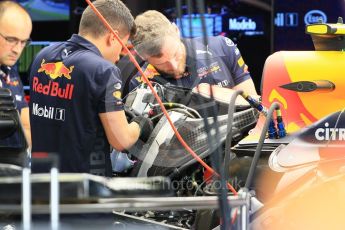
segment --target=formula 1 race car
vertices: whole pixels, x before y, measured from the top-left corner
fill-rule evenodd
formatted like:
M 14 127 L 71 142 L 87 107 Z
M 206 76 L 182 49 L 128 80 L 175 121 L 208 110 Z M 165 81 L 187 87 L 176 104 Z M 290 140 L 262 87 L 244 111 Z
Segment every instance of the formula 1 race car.
M 163 114 L 150 90 L 144 83 L 127 95 L 125 104 L 126 108 L 126 114 L 129 120 L 138 115 L 143 115 L 149 117 L 154 123 L 155 127 L 150 137 L 146 143 L 139 142 L 128 151 L 131 163 L 131 168 L 115 174 L 128 176 L 141 177 L 163 176 L 171 179 L 175 195 L 178 196 L 214 195 L 212 188 L 209 183 L 211 181 L 211 174 L 182 146 L 170 125 L 167 119 Z M 188 89 L 171 85 L 161 85 L 153 82 L 155 90 L 161 99 L 175 127 L 187 144 L 196 154 L 201 159 L 210 164 L 212 155 L 219 154 L 219 157 L 224 158 L 225 145 L 228 131 L 228 103 L 213 101 L 209 98 L 203 96 Z M 249 106 L 237 106 L 237 110 L 233 115 L 233 122 L 231 122 L 232 132 L 232 142 L 236 143 L 247 135 L 248 131 L 255 126 L 258 116 L 258 112 Z M 163 219 L 169 216 L 168 221 L 172 224 L 182 227 L 190 228 L 196 217 L 196 212 L 192 211 L 176 212 L 173 216 L 170 212 L 164 213 L 160 212 L 154 213 L 156 218 Z M 212 111 L 216 108 L 218 113 L 215 117 Z M 137 213 L 145 217 L 146 213 Z M 115 164 L 115 168 L 122 168 Z
M 216 174 L 205 167 L 205 162 L 220 172 L 233 188 L 240 191 L 238 196 L 245 194 L 244 210 L 233 209 L 224 215 L 232 216 L 234 224 L 232 229 L 341 229 L 345 224 L 342 217 L 343 206 L 345 119 L 343 105 L 343 92 L 345 82 L 342 78 L 342 68 L 345 56 L 339 50 L 345 48 L 343 36 L 338 30 L 343 24 L 328 24 L 318 23 L 307 28 L 307 32 L 312 33 L 317 51 L 287 51 L 274 53 L 266 60 L 262 81 L 262 101 L 256 101 L 243 94 L 250 104 L 238 106 L 222 101 L 217 101 L 181 87 L 165 84 L 153 83 L 154 92 L 161 98 L 172 122 L 180 136 L 175 133 L 150 89 L 143 83 L 124 97 L 126 117 L 131 120 L 136 116 L 145 116 L 151 119 L 155 128 L 145 143 L 139 141 L 127 153 L 113 152 L 113 165 L 114 175 L 135 178 L 102 178 L 91 175 L 60 175 L 61 196 L 60 207 L 65 214 L 74 211 L 78 214 L 86 212 L 91 209 L 96 212 L 117 210 L 116 218 L 131 220 L 139 224 L 132 228 L 147 224 L 147 229 L 217 229 L 224 212 L 217 209 L 199 210 L 188 208 L 170 210 L 158 205 L 165 204 L 163 199 L 178 198 L 169 203 L 173 208 L 177 202 L 181 207 L 186 197 L 200 197 L 201 202 L 220 194 L 219 179 Z M 16 215 L 21 213 L 21 204 L 25 205 L 18 193 L 23 183 L 23 195 L 29 189 L 24 185 L 24 170 L 19 167 L 5 168 L 12 177 L 0 177 L 1 199 L 0 212 L 16 211 Z M 33 199 L 27 198 L 39 205 L 31 210 L 41 214 L 50 210 L 40 202 L 48 203 L 48 180 L 53 185 L 53 175 L 33 176 L 25 181 L 33 184 Z M 1 123 L 1 129 L 11 134 L 11 129 L 17 121 L 9 119 L 6 103 L 5 112 L 1 106 L 0 111 L 5 121 Z M 181 139 L 195 152 L 194 156 L 183 146 Z M 111 226 L 115 225 L 114 216 L 110 216 L 106 225 Z M 85 223 L 85 227 L 100 228 L 90 221 Z M 227 191 L 231 202 L 234 192 Z M 139 200 L 139 196 L 147 198 L 151 195 L 149 200 Z M 236 225 L 237 221 L 243 221 L 242 225 Z M 337 37 L 329 40 L 332 34 Z M 59 200 L 55 199 L 57 208 Z
M 255 125 L 259 111 L 247 108 L 241 108 L 235 113 L 233 127 L 234 138 L 232 142 L 236 144 L 231 150 L 237 157 L 231 157 L 228 172 L 230 176 L 229 180 L 238 189 L 244 186 L 255 191 L 257 197 L 265 206 L 258 211 L 251 206 L 251 226 L 255 229 L 294 228 L 299 229 L 286 223 L 290 221 L 281 217 L 286 212 L 298 224 L 310 224 L 308 228 L 317 229 L 308 218 L 297 218 L 292 208 L 301 209 L 300 196 L 304 197 L 321 188 L 327 181 L 336 188 L 343 177 L 341 172 L 343 159 L 342 154 L 344 134 L 342 116 L 344 82 L 342 78 L 342 64 L 344 57 L 342 50 L 345 46 L 339 30 L 342 24 L 326 24 L 321 23 L 307 26 L 306 32 L 312 35 L 316 51 L 283 51 L 275 53 L 266 60 L 262 81 L 262 104 L 265 108 L 274 103 L 279 103 L 279 111 L 273 121 L 280 120 L 286 131 L 281 133 L 274 121 L 265 129 L 265 117 L 262 112 L 255 128 L 246 136 L 247 132 Z M 137 161 L 130 171 L 131 176 L 147 177 L 154 176 L 167 176 L 179 185 L 175 195 L 181 196 L 218 194 L 206 179 L 207 171 L 182 147 L 146 86 L 141 86 L 129 94 L 125 104 L 131 109 L 127 114 L 148 116 L 155 122 L 155 129 L 147 143 L 142 147 L 135 147 L 129 152 Z M 188 90 L 174 86 L 155 84 L 155 90 L 166 103 L 164 104 L 182 136 L 201 158 L 209 162 L 213 154 L 217 154 L 217 149 L 220 145 L 224 158 L 225 146 L 228 104 L 210 101 L 200 95 L 192 94 Z M 191 219 L 195 220 L 194 226 L 200 226 L 200 219 L 203 219 L 204 229 L 213 229 L 217 216 L 213 211 L 201 214 L 199 212 L 175 219 L 175 223 L 192 223 Z M 222 115 L 215 118 L 200 111 L 200 105 L 215 104 Z M 211 127 L 217 126 L 219 130 L 218 142 L 213 146 L 208 138 L 216 136 L 216 132 L 207 127 L 206 119 Z M 255 178 L 247 185 L 248 174 L 253 173 Z M 205 113 L 212 114 L 212 106 L 208 106 Z M 263 132 L 265 137 L 262 144 L 259 139 Z M 339 223 L 339 217 L 333 223 Z M 283 202 L 285 198 L 291 203 Z M 302 212 L 296 212 L 302 216 Z
M 342 185 L 344 181 L 344 127 L 344 99 L 343 95 L 344 83 L 342 65 L 344 61 L 344 26 L 341 17 L 336 24 L 317 23 L 306 26 L 306 32 L 312 36 L 316 51 L 286 51 L 273 54 L 266 61 L 263 77 L 262 101 L 266 105 L 279 101 L 288 134 L 286 137 L 278 139 L 266 139 L 260 152 L 268 162 L 266 173 L 258 180 L 256 189 L 265 190 L 260 200 L 264 202 L 264 207 L 251 216 L 251 229 L 341 229 L 344 224 L 344 219 L 338 214 L 343 212 L 344 195 Z M 257 126 L 250 135 L 234 147 L 238 152 L 248 156 L 258 144 L 256 137 L 262 128 L 263 121 L 259 119 Z

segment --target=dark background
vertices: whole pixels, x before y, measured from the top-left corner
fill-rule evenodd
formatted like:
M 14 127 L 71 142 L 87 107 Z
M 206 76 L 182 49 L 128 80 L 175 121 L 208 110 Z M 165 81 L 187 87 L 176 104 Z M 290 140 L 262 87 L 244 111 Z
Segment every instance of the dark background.
M 253 15 L 257 16 L 258 14 L 262 19 L 262 23 L 265 27 L 265 34 L 262 36 L 247 37 L 240 33 L 229 33 L 225 27 L 225 34 L 237 43 L 244 59 L 248 66 L 256 86 L 259 89 L 261 78 L 262 69 L 266 58 L 271 52 L 270 30 L 271 12 L 264 8 L 236 0 L 232 1 L 218 0 L 205 0 L 205 11 L 216 14 L 220 13 L 220 9 L 226 7 L 228 10 L 228 16 Z M 78 33 L 78 27 L 82 11 L 88 4 L 82 0 L 71 1 L 70 20 L 68 21 L 45 21 L 47 22 L 38 21 L 34 22 L 32 36 L 33 41 L 62 41 L 67 39 L 74 33 Z M 173 21 L 176 17 L 176 0 L 122 0 L 130 9 L 134 17 L 135 16 L 147 10 L 152 9 L 160 11 Z M 266 0 L 261 3 L 265 4 L 266 8 L 270 8 L 269 1 L 271 0 Z M 194 13 L 198 13 L 195 0 L 193 3 L 194 9 Z M 180 1 L 183 6 L 187 6 L 187 1 Z M 26 84 L 26 77 L 24 76 L 24 84 Z M 187 14 L 186 9 L 183 13 Z M 260 2 L 259 0 L 255 0 L 256 2 Z M 25 75 L 24 71 L 21 75 Z
M 336 23 L 338 16 L 344 16 L 345 10 L 345 4 L 343 0 L 278 0 L 205 0 L 205 6 L 204 10 L 209 13 L 220 14 L 222 10 L 226 9 L 226 13 L 223 12 L 223 34 L 236 42 L 240 50 L 245 61 L 248 66 L 257 89 L 260 89 L 261 78 L 262 72 L 266 58 L 274 52 L 282 50 L 313 50 L 313 45 L 310 36 L 304 33 L 305 27 L 304 19 L 306 14 L 312 10 L 316 10 L 324 12 L 327 16 L 327 23 Z M 34 22 L 32 36 L 33 41 L 62 41 L 67 39 L 74 33 L 78 33 L 78 26 L 81 14 L 87 3 L 83 0 L 70 0 L 70 20 L 66 21 L 47 21 L 43 22 L 39 21 Z M 122 0 L 130 9 L 134 16 L 149 9 L 154 9 L 160 11 L 173 21 L 176 17 L 176 0 Z M 229 18 L 242 17 L 240 16 L 257 19 L 257 25 L 263 31 L 263 35 L 247 36 L 244 32 L 230 31 L 227 24 Z M 196 4 L 195 0 L 189 0 L 193 3 L 194 9 L 194 13 L 197 13 Z M 182 6 L 186 6 L 188 1 L 182 0 L 180 2 Z M 312 18 L 317 18 L 321 15 L 313 14 Z M 186 10 L 182 13 L 187 13 Z

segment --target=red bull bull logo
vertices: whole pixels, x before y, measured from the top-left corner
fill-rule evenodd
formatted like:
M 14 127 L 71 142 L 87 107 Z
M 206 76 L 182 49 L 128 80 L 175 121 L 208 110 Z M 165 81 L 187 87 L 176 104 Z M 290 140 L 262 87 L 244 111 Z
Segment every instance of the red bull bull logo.
M 160 76 L 160 75 L 154 67 L 150 64 L 149 64 L 144 71 L 145 76 L 149 79 L 151 79 L 155 77 L 156 76 Z M 143 77 L 142 76 L 138 76 L 137 78 L 136 76 L 136 80 L 141 83 L 144 82 L 145 82 Z
M 38 69 L 38 73 L 43 72 L 52 79 L 54 80 L 59 77 L 64 77 L 70 80 L 71 78 L 71 74 L 74 68 L 74 66 L 67 67 L 61 62 L 49 63 L 45 63 L 45 60 L 43 59 L 41 64 L 41 68 Z

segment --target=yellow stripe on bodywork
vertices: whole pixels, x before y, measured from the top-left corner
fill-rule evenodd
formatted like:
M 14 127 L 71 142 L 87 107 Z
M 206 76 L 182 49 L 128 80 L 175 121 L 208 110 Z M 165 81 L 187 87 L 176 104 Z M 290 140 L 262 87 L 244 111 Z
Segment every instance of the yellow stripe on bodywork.
M 287 102 L 284 98 L 284 97 L 281 96 L 277 90 L 273 89 L 270 94 L 269 97 L 269 102 L 271 103 L 275 100 L 273 99 L 277 99 L 279 103 L 281 103 L 283 105 L 284 109 L 287 109 L 288 107 Z

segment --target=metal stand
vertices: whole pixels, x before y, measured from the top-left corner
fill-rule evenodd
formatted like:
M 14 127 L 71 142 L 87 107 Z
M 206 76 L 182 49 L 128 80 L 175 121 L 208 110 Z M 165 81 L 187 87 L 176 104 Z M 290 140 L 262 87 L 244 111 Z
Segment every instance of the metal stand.
M 31 158 L 37 161 L 44 162 L 48 162 L 52 164 L 50 172 L 50 213 L 51 229 L 55 230 L 59 229 L 59 194 L 58 163 L 58 159 L 56 155 L 51 154 L 47 154 L 45 158 L 37 158 L 39 159 Z M 29 160 L 26 156 L 24 161 L 25 162 L 22 174 L 22 226 L 24 230 L 30 230 L 32 226 L 32 216 L 31 193 L 31 172 Z

